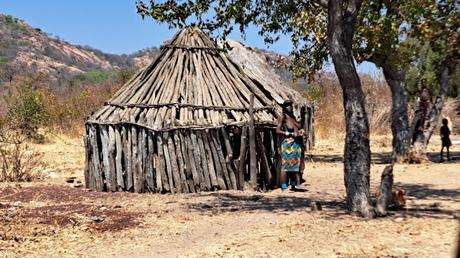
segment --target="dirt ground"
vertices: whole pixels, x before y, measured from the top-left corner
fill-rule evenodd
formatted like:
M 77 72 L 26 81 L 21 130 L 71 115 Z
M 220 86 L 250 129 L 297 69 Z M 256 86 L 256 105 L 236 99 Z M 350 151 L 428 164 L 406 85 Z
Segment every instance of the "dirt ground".
M 335 141 L 320 141 L 310 156 L 305 175 L 307 192 L 282 192 L 278 190 L 264 193 L 258 192 L 225 191 L 204 193 L 171 195 L 91 192 L 81 188 L 73 188 L 64 180 L 71 175 L 83 181 L 83 162 L 84 154 L 81 139 L 56 136 L 50 144 L 33 146 L 44 153 L 47 177 L 41 182 L 0 185 L 0 256 L 105 257 L 205 257 L 212 256 L 245 257 L 454 257 L 459 237 L 460 199 L 460 144 L 451 148 L 453 160 L 439 164 L 439 142 L 435 138 L 430 146 L 430 162 L 425 164 L 395 165 L 395 184 L 408 192 L 408 204 L 405 209 L 392 212 L 391 216 L 369 220 L 348 213 L 344 206 L 343 167 L 341 161 L 343 146 Z M 387 137 L 373 137 L 371 142 L 373 151 L 371 177 L 372 193 L 379 184 L 381 172 L 388 161 L 391 148 L 391 139 Z M 312 211 L 310 207 L 313 201 L 322 203 L 323 211 Z

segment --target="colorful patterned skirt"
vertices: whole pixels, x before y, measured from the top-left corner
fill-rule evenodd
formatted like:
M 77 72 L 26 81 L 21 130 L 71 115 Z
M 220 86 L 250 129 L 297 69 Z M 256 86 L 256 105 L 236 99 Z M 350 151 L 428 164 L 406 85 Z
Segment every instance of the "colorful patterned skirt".
M 301 160 L 301 146 L 292 138 L 286 138 L 282 141 L 280 149 L 281 161 L 281 171 L 292 172 L 300 172 Z

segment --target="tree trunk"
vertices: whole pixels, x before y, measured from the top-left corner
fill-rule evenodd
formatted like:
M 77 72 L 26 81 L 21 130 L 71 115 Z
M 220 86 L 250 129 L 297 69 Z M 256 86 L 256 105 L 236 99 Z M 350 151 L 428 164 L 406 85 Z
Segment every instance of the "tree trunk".
M 369 199 L 370 185 L 369 187 L 370 165 L 369 126 L 365 106 L 364 96 L 359 77 L 357 73 L 352 54 L 352 41 L 355 28 L 356 20 L 362 1 L 363 0 L 350 0 L 346 4 L 338 0 L 330 0 L 328 4 L 328 40 L 329 48 L 336 72 L 340 82 L 343 92 L 343 103 L 345 112 L 346 130 L 344 161 L 344 176 L 347 198 L 347 206 L 350 211 L 359 213 L 365 217 L 374 217 L 375 213 L 373 208 L 370 203 Z
M 454 71 L 454 64 L 448 61 L 450 60 L 446 60 L 441 64 L 440 75 L 440 87 L 439 96 L 436 97 L 435 103 L 433 103 L 427 122 L 423 126 L 423 132 L 416 137 L 413 145 L 415 150 L 419 155 L 426 156 L 426 149 L 433 132 L 437 125 L 441 116 L 442 109 L 445 101 L 448 90 L 452 82 L 451 76 Z
M 387 213 L 387 208 L 390 203 L 391 203 L 392 199 L 393 176 L 393 164 L 389 164 L 391 165 L 387 165 L 382 173 L 381 178 L 380 190 L 380 194 L 377 200 L 376 209 L 377 213 L 381 216 L 385 216 Z
M 404 72 L 396 67 L 395 62 L 391 62 L 387 63 L 385 62 L 382 67 L 385 78 L 392 92 L 392 122 L 391 126 L 393 138 L 392 144 L 393 146 L 393 159 L 397 162 L 401 161 L 406 157 L 409 152 L 410 148 L 411 131 L 409 126 L 407 106 L 407 97 L 404 85 L 405 83 L 405 76 Z M 393 61 L 394 59 L 390 57 L 386 57 L 389 59 Z

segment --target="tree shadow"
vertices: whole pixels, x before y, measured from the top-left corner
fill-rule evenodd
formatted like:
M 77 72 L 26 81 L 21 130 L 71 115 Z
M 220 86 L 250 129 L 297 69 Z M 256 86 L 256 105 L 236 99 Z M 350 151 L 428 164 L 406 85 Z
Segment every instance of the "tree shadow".
M 253 212 L 264 211 L 276 213 L 289 213 L 299 211 L 310 212 L 311 210 L 312 202 L 319 202 L 324 210 L 333 210 L 337 216 L 348 215 L 344 200 L 329 200 L 323 201 L 307 197 L 293 196 L 288 196 L 284 195 L 280 196 L 276 196 L 257 193 L 253 194 L 249 193 L 246 194 L 223 192 L 217 192 L 215 193 L 211 193 L 206 197 L 213 196 L 212 200 L 206 199 L 206 202 L 201 202 L 189 204 L 186 204 L 187 208 L 193 211 L 197 211 L 201 213 L 221 213 L 244 212 Z
M 333 155 L 318 155 L 308 155 L 307 157 L 309 161 L 327 163 L 339 163 L 343 162 L 343 155 L 331 154 Z M 392 152 L 372 152 L 371 155 L 371 162 L 374 164 L 390 164 L 392 160 Z M 441 161 L 440 154 L 439 152 L 428 152 L 427 155 L 430 162 L 437 163 Z M 450 161 L 444 161 L 447 163 L 460 163 L 460 152 L 454 152 L 450 151 Z M 446 158 L 446 154 L 444 152 L 444 158 Z
M 420 200 L 420 199 L 424 200 L 431 199 L 434 201 L 439 200 L 443 200 L 456 202 L 460 202 L 460 188 L 456 189 L 438 189 L 434 188 L 434 185 L 428 184 L 417 184 L 397 183 L 396 186 L 401 187 L 406 190 L 408 196 L 414 197 Z
M 188 210 L 205 214 L 215 214 L 241 212 L 267 212 L 283 214 L 289 214 L 295 212 L 303 212 L 312 213 L 312 202 L 319 202 L 323 210 L 316 213 L 325 219 L 343 219 L 351 217 L 351 213 L 347 210 L 345 200 L 341 199 L 327 200 L 321 200 L 320 196 L 292 196 L 284 195 L 276 196 L 260 193 L 243 193 L 221 192 L 216 192 L 194 197 L 195 200 L 201 197 L 206 197 L 201 201 L 184 204 Z M 432 203 L 424 204 L 410 205 L 406 208 L 398 210 L 389 211 L 388 215 L 382 219 L 420 217 L 443 219 L 459 218 L 460 210 L 439 206 L 437 202 L 441 200 L 459 202 L 460 190 L 448 189 L 450 190 L 435 189 L 428 185 L 398 184 L 408 191 L 408 196 L 416 199 L 425 200 L 432 200 Z
M 428 184 L 414 184 L 396 183 L 394 187 L 400 187 L 406 190 L 408 198 L 414 201 L 413 203 L 409 203 L 407 208 L 404 208 L 391 214 L 400 217 L 421 217 L 445 219 L 460 218 L 460 209 L 446 206 L 445 201 L 455 205 L 460 202 L 460 189 L 438 189 L 434 188 L 434 185 Z M 419 200 L 424 202 L 415 202 Z

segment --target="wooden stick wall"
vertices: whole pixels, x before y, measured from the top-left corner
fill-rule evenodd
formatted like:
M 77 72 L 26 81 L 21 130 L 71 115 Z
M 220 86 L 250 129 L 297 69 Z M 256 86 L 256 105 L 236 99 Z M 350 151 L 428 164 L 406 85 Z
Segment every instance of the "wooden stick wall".
M 99 191 L 123 191 L 169 193 L 190 193 L 204 191 L 240 189 L 241 190 L 263 190 L 275 188 L 277 184 L 276 162 L 277 158 L 275 154 L 276 142 L 275 127 L 257 124 L 251 129 L 250 123 L 244 126 L 230 126 L 218 128 L 202 129 L 180 129 L 168 131 L 154 131 L 139 125 L 87 123 L 85 141 L 86 155 L 85 182 L 88 189 Z M 307 121 L 313 121 L 307 118 L 305 123 L 306 129 L 313 126 Z M 250 136 L 253 129 L 254 137 Z
M 85 142 L 87 153 L 86 158 L 85 181 L 88 188 L 99 191 L 122 191 L 172 193 L 187 193 L 205 191 L 235 189 L 244 189 L 244 183 L 250 180 L 246 151 L 242 156 L 239 152 L 240 144 L 234 140 L 241 137 L 242 131 L 239 127 L 204 130 L 178 130 L 167 132 L 156 132 L 137 126 L 126 126 L 87 124 Z M 258 139 L 272 139 L 274 130 L 271 128 L 257 129 Z M 273 173 L 264 165 L 264 176 Z M 260 176 L 260 166 L 257 167 L 256 175 Z M 270 156 L 263 160 L 273 160 Z M 269 133 L 269 138 L 262 136 Z M 262 141 L 256 144 L 267 144 Z M 243 165 L 237 167 L 236 162 Z M 237 160 L 233 159 L 236 154 Z M 267 152 L 270 155 L 274 152 Z

